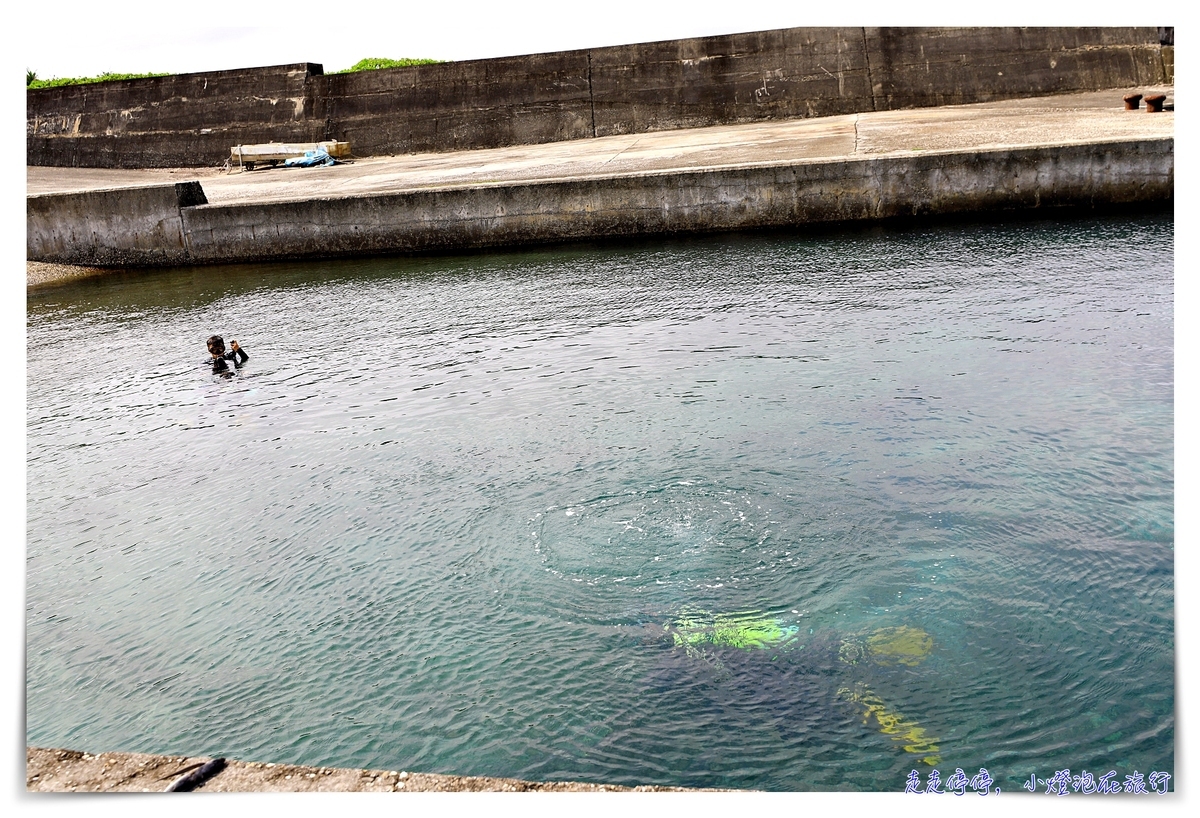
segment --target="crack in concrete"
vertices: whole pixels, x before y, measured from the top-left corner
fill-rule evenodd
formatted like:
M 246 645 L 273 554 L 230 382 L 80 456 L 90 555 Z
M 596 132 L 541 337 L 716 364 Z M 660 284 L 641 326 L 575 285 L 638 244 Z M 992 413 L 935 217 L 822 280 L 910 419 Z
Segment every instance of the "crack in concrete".
M 871 70 L 867 37 L 866 32 L 866 27 L 861 28 L 863 42 L 864 56 L 868 86 L 872 107 L 872 111 L 878 110 L 875 99 L 875 93 L 873 80 L 871 74 Z
M 624 153 L 630 150 L 641 141 L 641 137 L 638 137 L 630 144 L 623 148 L 607 160 L 600 165 L 601 168 L 606 166 Z
M 592 137 L 596 138 L 595 106 L 594 101 L 594 92 L 592 78 L 592 57 L 590 51 L 587 56 L 588 62 L 588 86 L 591 115 Z

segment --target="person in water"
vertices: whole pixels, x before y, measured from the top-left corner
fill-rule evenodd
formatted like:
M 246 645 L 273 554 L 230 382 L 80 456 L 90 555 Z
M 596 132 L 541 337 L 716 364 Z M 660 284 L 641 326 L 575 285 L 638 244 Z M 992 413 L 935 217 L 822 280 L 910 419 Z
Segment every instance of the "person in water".
M 229 371 L 227 361 L 234 361 L 235 367 L 240 367 L 250 356 L 241 348 L 236 340 L 231 340 L 231 351 L 226 352 L 223 338 L 218 335 L 213 335 L 207 341 L 207 346 L 212 358 L 213 374 Z

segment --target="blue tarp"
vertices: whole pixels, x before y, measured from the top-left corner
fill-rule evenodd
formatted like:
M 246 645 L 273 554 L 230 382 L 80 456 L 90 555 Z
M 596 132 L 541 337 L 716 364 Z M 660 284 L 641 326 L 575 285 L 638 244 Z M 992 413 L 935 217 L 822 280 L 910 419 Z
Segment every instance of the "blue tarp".
M 332 157 L 323 149 L 311 151 L 306 151 L 304 157 L 297 157 L 285 160 L 284 167 L 312 167 L 320 165 L 329 166 L 336 164 L 336 160 Z

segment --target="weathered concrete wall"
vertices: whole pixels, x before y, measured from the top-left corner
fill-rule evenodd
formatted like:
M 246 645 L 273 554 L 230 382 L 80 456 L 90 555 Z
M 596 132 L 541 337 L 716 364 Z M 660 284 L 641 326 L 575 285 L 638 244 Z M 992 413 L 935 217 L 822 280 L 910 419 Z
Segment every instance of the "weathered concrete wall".
M 273 67 L 177 75 L 42 89 L 27 92 L 27 165 L 71 167 L 151 167 L 212 166 L 228 158 L 231 145 L 276 141 L 305 142 L 319 138 L 323 126 L 315 119 L 312 77 L 321 73 L 321 66 L 306 63 Z
M 427 191 L 349 198 L 186 208 L 181 212 L 193 257 L 198 263 L 493 247 L 622 236 L 690 233 L 988 211 L 1162 201 L 1173 198 L 1173 139 L 973 152 L 937 153 L 686 172 L 676 172 Z
M 873 110 L 872 91 L 861 28 L 797 28 L 744 34 L 597 49 L 592 54 L 592 75 L 597 136 L 760 120 L 833 115 Z
M 234 144 L 273 141 L 349 140 L 357 156 L 492 147 L 730 123 L 942 105 L 1169 82 L 1173 77 L 1173 48 L 1161 46 L 1159 28 L 800 28 L 324 76 L 319 65 L 307 64 L 123 81 L 27 92 L 27 163 L 34 165 L 104 167 L 212 166 L 223 162 Z
M 687 233 L 991 211 L 1172 201 L 1173 197 L 1173 138 L 1032 148 L 903 154 L 864 159 L 775 163 L 757 166 L 652 173 L 331 198 L 236 204 L 192 204 L 175 194 L 177 186 L 29 198 L 29 260 L 118 265 L 234 262 L 495 247 L 620 236 Z
M 1088 28 L 865 28 L 866 44 L 876 110 L 885 110 L 971 103 L 1166 82 L 1157 28 L 1092 27 Z
M 31 260 L 81 265 L 116 266 L 167 265 L 186 263 L 192 258 L 186 245 L 181 209 L 207 203 L 199 181 L 174 184 L 27 197 L 27 258 Z
M 357 156 L 480 148 L 569 140 L 593 136 L 587 52 L 577 51 L 509 58 L 458 62 L 315 77 L 317 112 L 328 137 L 349 142 Z

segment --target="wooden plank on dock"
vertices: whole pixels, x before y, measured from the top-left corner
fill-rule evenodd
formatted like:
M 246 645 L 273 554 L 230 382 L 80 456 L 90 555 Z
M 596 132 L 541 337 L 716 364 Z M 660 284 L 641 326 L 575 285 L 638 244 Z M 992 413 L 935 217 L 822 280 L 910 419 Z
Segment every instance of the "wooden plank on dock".
M 242 164 L 268 162 L 281 162 L 291 158 L 302 157 L 308 152 L 324 149 L 334 159 L 350 156 L 350 143 L 338 141 L 323 141 L 315 143 L 268 143 L 248 145 L 239 145 L 231 147 L 231 158 L 233 162 Z

